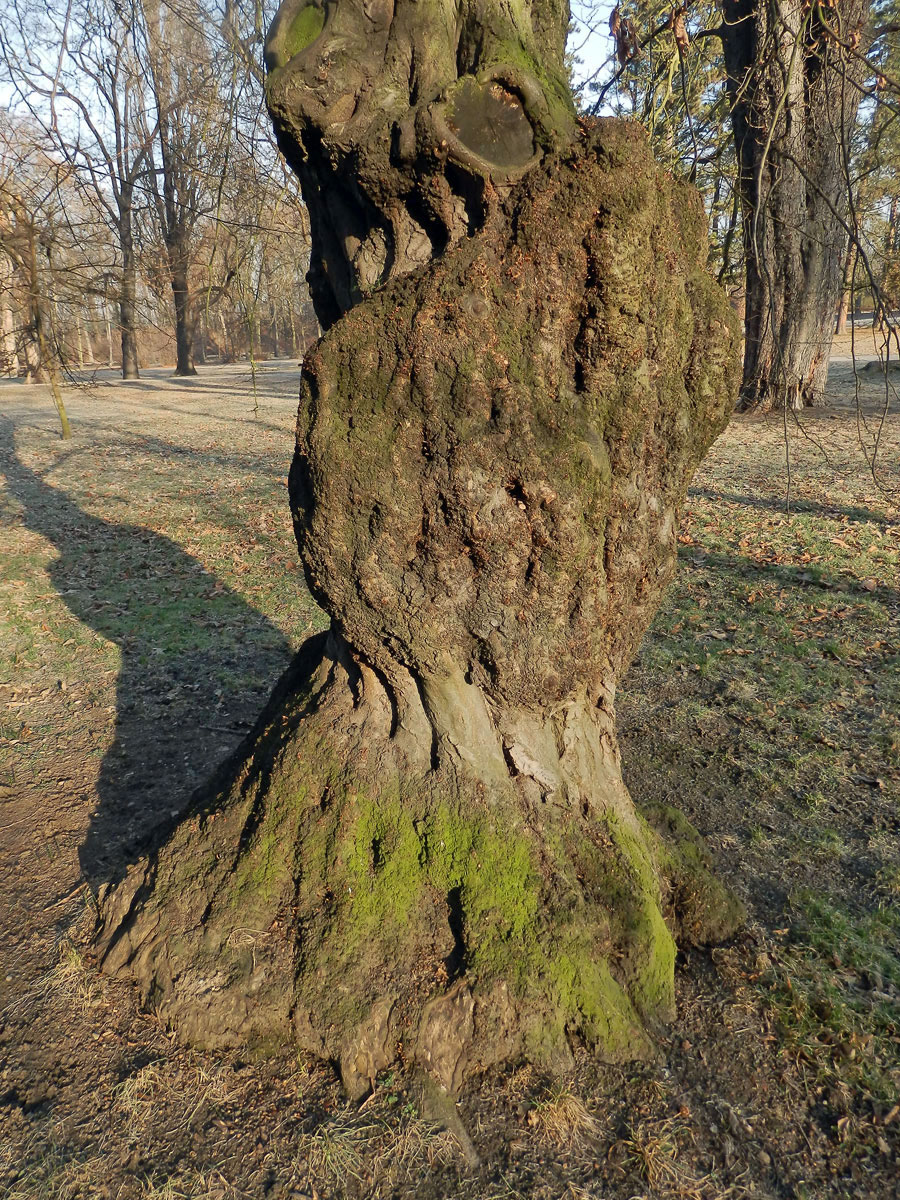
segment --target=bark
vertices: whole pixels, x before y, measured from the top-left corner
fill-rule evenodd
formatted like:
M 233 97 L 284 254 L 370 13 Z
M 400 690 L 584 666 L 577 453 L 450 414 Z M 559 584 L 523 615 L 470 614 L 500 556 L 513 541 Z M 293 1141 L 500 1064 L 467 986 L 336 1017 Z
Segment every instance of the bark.
M 436 3 L 346 0 L 325 10 L 303 0 L 285 0 L 267 37 L 268 98 L 281 148 L 299 176 L 310 219 L 312 248 L 308 280 L 315 310 L 322 329 L 387 280 L 421 266 L 481 226 L 492 190 L 521 176 L 549 150 L 564 144 L 574 133 L 574 112 L 562 55 L 569 7 L 563 0 Z
M 0 310 L 0 368 L 4 375 L 15 377 L 19 374 L 19 358 L 16 345 L 15 328 L 13 313 L 10 308 L 3 306 Z
M 835 316 L 840 298 L 848 191 L 845 168 L 860 92 L 863 58 L 848 46 L 858 44 L 868 11 L 868 0 L 852 0 L 836 9 L 807 5 L 801 0 L 723 0 L 723 43 L 742 202 L 746 282 L 745 347 L 740 409 L 765 411 L 785 405 L 793 409 L 822 404 Z
M 137 344 L 137 270 L 133 231 L 133 194 L 130 186 L 121 190 L 118 213 L 119 217 L 118 231 L 122 264 L 120 287 L 119 308 L 122 366 L 122 379 L 127 380 L 139 379 L 139 368 Z
M 24 243 L 25 251 L 23 262 L 27 275 L 30 312 L 29 341 L 26 345 L 26 360 L 28 367 L 26 382 L 39 382 L 46 374 L 60 422 L 61 437 L 65 440 L 72 438 L 61 386 L 58 348 L 47 316 L 49 306 L 40 272 L 37 234 L 33 223 L 25 227 Z M 35 352 L 34 367 L 28 353 L 29 342 Z
M 101 903 L 105 966 L 134 975 L 147 1001 L 188 1039 L 214 1045 L 285 1037 L 338 1062 L 349 1094 L 360 1097 L 398 1050 L 454 1092 L 469 1073 L 521 1053 L 554 1065 L 580 1040 L 610 1058 L 648 1053 L 655 1023 L 673 1015 L 675 935 L 696 943 L 729 935 L 741 908 L 714 880 L 698 837 L 674 811 L 639 815 L 623 783 L 615 733 L 614 692 L 675 566 L 677 512 L 696 464 L 727 418 L 736 393 L 738 331 L 724 296 L 707 274 L 703 210 L 694 191 L 658 173 L 639 128 L 611 121 L 578 127 L 562 86 L 563 6 L 343 4 L 320 9 L 283 6 L 268 43 L 269 95 L 281 145 L 300 174 L 314 231 L 311 279 L 317 311 L 330 328 L 304 362 L 290 502 L 308 586 L 332 619 L 332 629 L 306 643 L 243 748 L 195 800 L 188 818 Z
M 835 335 L 841 335 L 846 332 L 849 314 L 857 257 L 857 247 L 852 240 L 847 246 L 842 273 L 842 282 L 839 307 L 835 327 Z
M 205 365 L 207 361 L 206 349 L 208 340 L 208 331 L 206 322 L 202 314 L 195 323 L 194 346 L 194 358 L 197 363 Z
M 19 358 L 16 334 L 16 321 L 12 305 L 15 291 L 16 273 L 14 264 L 0 248 L 0 250 L 0 319 L 0 371 L 5 376 L 17 376 L 19 372 Z
M 175 311 L 175 327 L 176 359 L 175 376 L 188 376 L 197 375 L 193 354 L 194 338 L 194 315 L 188 277 L 188 266 L 187 255 L 179 245 L 169 248 L 170 273 Z
M 112 324 L 110 317 L 110 310 L 108 305 L 105 301 L 104 306 L 104 312 L 106 327 L 107 355 L 107 364 L 110 369 L 114 367 L 113 347 Z
M 900 197 L 892 196 L 890 202 L 887 233 L 885 238 L 884 255 L 884 262 L 879 283 L 880 295 L 875 306 L 879 325 L 882 330 L 890 329 L 900 302 Z

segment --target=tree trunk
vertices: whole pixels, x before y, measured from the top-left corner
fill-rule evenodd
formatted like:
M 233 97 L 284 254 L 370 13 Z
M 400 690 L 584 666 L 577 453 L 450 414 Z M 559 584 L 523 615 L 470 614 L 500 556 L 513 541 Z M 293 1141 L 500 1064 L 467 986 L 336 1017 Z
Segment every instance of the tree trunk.
M 272 358 L 277 360 L 280 356 L 280 349 L 279 313 L 277 304 L 273 301 L 271 304 L 272 318 Z
M 122 360 L 122 379 L 140 379 L 138 361 L 137 265 L 131 229 L 131 221 L 128 221 L 127 228 L 121 239 L 122 263 L 122 272 L 119 297 L 119 322 L 121 334 Z M 112 343 L 108 352 L 112 360 Z
M 848 244 L 842 271 L 842 282 L 839 308 L 835 328 L 835 335 L 843 335 L 846 331 L 850 308 L 857 257 L 857 247 L 855 241 L 851 240 Z
M 82 365 L 87 364 L 93 366 L 95 362 L 95 358 L 90 329 L 90 309 L 88 321 L 82 321 L 79 316 L 78 325 L 79 363 Z
M 13 308 L 16 277 L 16 270 L 12 261 L 0 249 L 0 316 L 0 372 L 5 376 L 18 376 L 20 368 L 16 332 L 17 323 Z
M 14 377 L 19 375 L 19 358 L 17 350 L 15 332 L 15 324 L 12 310 L 4 305 L 0 310 L 0 345 L 2 349 L 0 356 L 0 363 L 4 375 Z
M 105 965 L 135 975 L 147 1000 L 188 1038 L 211 1045 L 284 1037 L 338 1061 L 349 1094 L 361 1096 L 398 1048 L 453 1092 L 469 1072 L 520 1053 L 552 1065 L 581 1040 L 609 1058 L 648 1052 L 655 1023 L 673 1015 L 675 935 L 696 943 L 730 934 L 741 908 L 711 877 L 697 834 L 673 811 L 639 815 L 623 783 L 612 704 L 616 687 L 674 569 L 676 514 L 696 464 L 726 420 L 736 394 L 738 332 L 725 298 L 707 274 L 703 211 L 694 191 L 658 173 L 638 127 L 606 121 L 577 127 L 563 79 L 564 4 L 422 6 L 409 0 L 319 8 L 287 0 L 268 37 L 269 97 L 281 145 L 300 174 L 314 232 L 310 281 L 318 314 L 331 327 L 304 363 L 290 502 L 309 589 L 332 617 L 331 631 L 306 642 L 241 751 L 195 799 L 188 819 L 102 903 Z
M 226 363 L 234 361 L 234 353 L 224 315 L 220 310 L 219 315 L 219 320 L 222 332 L 222 342 L 219 356 L 221 362 Z
M 739 408 L 763 412 L 782 405 L 794 409 L 823 404 L 831 341 L 841 288 L 848 192 L 845 168 L 859 96 L 862 57 L 844 46 L 860 39 L 869 0 L 852 0 L 836 9 L 793 0 L 763 5 L 762 0 L 721 0 L 724 19 L 721 29 L 739 174 L 746 269 L 745 353 Z
M 134 380 L 139 378 L 139 368 L 137 344 L 137 269 L 134 245 L 132 217 L 132 190 L 128 188 L 123 190 L 119 206 L 119 239 L 122 258 L 119 304 L 119 315 L 123 380 Z M 110 365 L 112 365 L 112 347 L 110 343 Z
M 176 366 L 174 373 L 176 377 L 192 376 L 197 374 L 193 356 L 194 334 L 194 321 L 188 279 L 188 264 L 187 257 L 180 246 L 169 249 L 170 271 L 175 313 Z
M 892 331 L 896 334 L 897 309 L 900 304 L 900 197 L 893 195 L 890 201 L 887 230 L 885 239 L 883 267 L 878 289 L 880 293 L 875 304 L 877 322 L 882 332 Z
M 289 303 L 288 312 L 291 334 L 291 356 L 296 358 L 299 354 L 299 350 L 296 323 L 294 312 L 293 303 Z
M 207 361 L 206 350 L 208 338 L 208 332 L 206 320 L 202 312 L 195 323 L 195 328 L 193 348 L 195 362 L 205 366 Z
M 28 263 L 32 329 L 39 363 L 47 375 L 53 399 L 60 421 L 61 436 L 65 441 L 72 437 L 62 392 L 56 339 L 48 340 L 45 296 L 38 263 L 37 240 L 34 226 L 28 228 Z M 37 381 L 42 376 L 38 373 L 34 377 Z
M 114 367 L 113 340 L 112 333 L 112 323 L 110 313 L 111 306 L 107 303 L 104 303 L 104 314 L 106 326 L 107 352 L 108 366 L 110 369 Z

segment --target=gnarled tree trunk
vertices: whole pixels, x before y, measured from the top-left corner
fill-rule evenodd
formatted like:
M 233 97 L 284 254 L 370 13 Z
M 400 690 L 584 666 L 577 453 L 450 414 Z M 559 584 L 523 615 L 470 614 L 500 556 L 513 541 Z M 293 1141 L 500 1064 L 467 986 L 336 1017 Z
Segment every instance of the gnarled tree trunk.
M 796 409 L 823 404 L 832 336 L 840 298 L 849 200 L 848 161 L 864 66 L 859 47 L 870 0 L 851 0 L 839 6 L 811 5 L 804 0 L 723 0 L 722 34 L 742 207 L 746 281 L 744 366 L 739 406 L 744 411 L 768 411 L 779 406 Z
M 310 286 L 326 334 L 304 363 L 290 502 L 309 587 L 332 618 L 332 630 L 306 643 L 247 742 L 164 845 L 103 902 L 105 964 L 134 973 L 151 1003 L 187 1036 L 210 1044 L 287 1035 L 339 1063 L 348 1092 L 359 1096 L 401 1049 L 453 1091 L 469 1071 L 520 1052 L 551 1063 L 579 1038 L 609 1057 L 643 1054 L 655 1023 L 672 1015 L 675 935 L 698 942 L 730 933 L 740 908 L 713 880 L 697 837 L 675 812 L 638 815 L 622 780 L 613 709 L 616 682 L 633 654 L 674 567 L 676 515 L 693 471 L 734 404 L 738 334 L 725 299 L 705 271 L 704 219 L 696 194 L 657 171 L 638 127 L 614 122 L 577 125 L 563 79 L 565 5 L 549 0 L 486 3 L 340 0 L 326 7 L 286 0 L 268 38 L 269 100 L 282 146 L 302 180 L 314 236 Z

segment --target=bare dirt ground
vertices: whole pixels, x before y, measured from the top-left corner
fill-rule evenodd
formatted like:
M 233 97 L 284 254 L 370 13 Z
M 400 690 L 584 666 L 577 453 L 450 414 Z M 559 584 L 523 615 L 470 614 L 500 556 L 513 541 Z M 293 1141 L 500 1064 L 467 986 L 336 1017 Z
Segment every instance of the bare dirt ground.
M 67 396 L 74 438 L 61 443 L 45 389 L 0 382 L 0 982 L 0 1195 L 9 1200 L 343 1197 L 577 1198 L 892 1197 L 900 1190 L 900 412 L 896 375 L 853 374 L 839 344 L 829 386 L 832 407 L 800 418 L 736 418 L 698 474 L 684 515 L 679 576 L 621 691 L 620 715 L 628 779 L 639 802 L 676 802 L 706 835 L 720 870 L 747 901 L 751 919 L 735 943 L 679 961 L 679 1021 L 660 1033 L 658 1061 L 613 1068 L 579 1057 L 564 1080 L 551 1080 L 525 1066 L 489 1076 L 462 1095 L 456 1132 L 428 1123 L 404 1074 L 389 1072 L 360 1109 L 346 1106 L 331 1068 L 286 1053 L 260 1061 L 188 1050 L 137 1005 L 129 986 L 100 975 L 91 957 L 95 891 L 120 876 L 152 829 L 176 818 L 192 789 L 240 739 L 299 642 L 322 623 L 298 572 L 285 495 L 297 385 L 296 363 L 264 364 L 254 393 L 247 366 L 209 367 L 187 382 L 157 370 L 126 386 L 106 375 Z

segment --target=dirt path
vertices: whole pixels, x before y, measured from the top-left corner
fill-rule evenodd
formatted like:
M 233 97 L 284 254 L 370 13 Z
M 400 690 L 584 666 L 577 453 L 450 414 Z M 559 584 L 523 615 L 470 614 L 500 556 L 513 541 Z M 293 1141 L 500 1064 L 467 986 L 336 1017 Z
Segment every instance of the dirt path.
M 562 1084 L 525 1069 L 494 1075 L 462 1098 L 460 1113 L 484 1165 L 473 1170 L 454 1136 L 424 1121 L 401 1073 L 388 1074 L 361 1111 L 347 1110 L 330 1069 L 285 1055 L 253 1062 L 185 1050 L 136 1005 L 129 989 L 96 973 L 89 952 L 95 889 L 119 877 L 153 828 L 176 818 L 191 790 L 240 739 L 296 645 L 321 622 L 298 573 L 285 496 L 297 386 L 295 362 L 262 367 L 255 402 L 247 366 L 210 367 L 188 382 L 154 370 L 132 385 L 104 379 L 67 397 L 75 437 L 62 444 L 45 390 L 0 382 L 0 1104 L 0 1197 L 12 1198 L 377 1196 L 544 1197 L 888 1197 L 898 1177 L 900 1062 L 900 600 L 900 417 L 881 412 L 885 381 L 865 375 L 858 413 L 853 375 L 842 361 L 832 371 L 833 409 L 805 417 L 734 422 L 697 478 L 686 513 L 679 578 L 623 689 L 621 714 L 630 785 L 642 802 L 677 802 L 706 834 L 720 866 L 748 901 L 752 919 L 737 943 L 681 962 L 678 1026 L 661 1034 L 659 1062 L 621 1069 L 575 1059 Z M 785 441 L 790 451 L 792 507 L 786 508 Z

